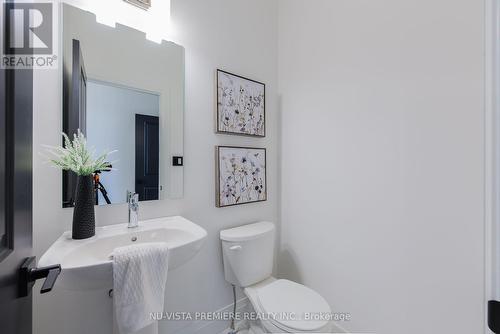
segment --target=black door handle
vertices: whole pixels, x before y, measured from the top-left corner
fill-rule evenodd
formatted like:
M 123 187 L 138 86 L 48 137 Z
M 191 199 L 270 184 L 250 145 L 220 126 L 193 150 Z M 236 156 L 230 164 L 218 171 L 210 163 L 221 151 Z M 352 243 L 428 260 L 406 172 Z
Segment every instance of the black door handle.
M 55 282 L 61 271 L 61 269 L 60 265 L 57 265 L 57 267 L 49 269 L 48 274 L 43 284 L 41 289 L 41 293 L 43 293 L 50 292 L 54 286 Z M 34 270 L 38 270 L 40 269 L 36 269 Z
M 28 257 L 20 268 L 20 284 L 19 291 L 20 297 L 24 297 L 29 295 L 31 291 L 36 280 L 46 278 L 43 284 L 40 293 L 46 293 L 51 291 L 58 277 L 62 270 L 60 264 L 40 268 L 36 268 L 36 257 Z

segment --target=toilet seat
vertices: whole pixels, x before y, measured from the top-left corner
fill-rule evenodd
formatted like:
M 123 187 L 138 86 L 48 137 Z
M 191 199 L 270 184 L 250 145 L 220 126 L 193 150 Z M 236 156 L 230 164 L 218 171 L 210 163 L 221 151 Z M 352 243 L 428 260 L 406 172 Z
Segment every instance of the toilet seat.
M 323 297 L 313 290 L 303 285 L 284 279 L 278 280 L 271 280 L 254 285 L 245 289 L 245 292 L 252 303 L 256 312 L 260 313 L 266 317 L 262 322 L 265 327 L 270 330 L 275 329 L 289 333 L 309 333 L 319 331 L 323 331 L 329 326 L 329 321 L 324 319 L 330 315 L 331 310 L 328 304 Z M 315 318 L 313 317 L 323 315 L 322 319 Z

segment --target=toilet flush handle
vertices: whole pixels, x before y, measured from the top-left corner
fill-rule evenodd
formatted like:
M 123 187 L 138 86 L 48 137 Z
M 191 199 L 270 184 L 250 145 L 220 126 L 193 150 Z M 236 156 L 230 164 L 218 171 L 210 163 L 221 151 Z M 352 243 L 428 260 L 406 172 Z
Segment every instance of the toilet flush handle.
M 240 245 L 236 245 L 229 247 L 229 250 L 234 251 L 238 251 L 242 249 L 242 246 Z

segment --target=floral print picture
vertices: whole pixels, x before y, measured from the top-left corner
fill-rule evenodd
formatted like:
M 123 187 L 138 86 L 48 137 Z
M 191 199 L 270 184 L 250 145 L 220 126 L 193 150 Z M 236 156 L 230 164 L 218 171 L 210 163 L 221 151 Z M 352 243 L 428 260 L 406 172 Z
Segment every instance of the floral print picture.
M 221 70 L 217 70 L 217 84 L 218 88 L 217 99 L 217 133 L 223 133 L 265 137 L 265 84 L 226 72 Z
M 218 146 L 216 149 L 217 174 L 216 181 L 216 189 L 217 206 L 222 207 L 255 202 L 264 201 L 267 199 L 266 178 L 266 150 L 263 148 L 250 148 L 223 146 Z

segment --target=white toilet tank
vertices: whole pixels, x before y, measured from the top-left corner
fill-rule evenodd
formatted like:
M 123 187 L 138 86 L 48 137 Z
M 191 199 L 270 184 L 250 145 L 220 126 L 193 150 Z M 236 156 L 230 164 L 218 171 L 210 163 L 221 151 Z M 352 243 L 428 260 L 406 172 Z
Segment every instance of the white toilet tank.
M 275 227 L 273 223 L 269 222 L 260 222 L 220 231 L 220 237 L 222 244 L 225 278 L 230 283 L 240 287 L 247 287 L 270 277 L 272 274 L 274 259 Z

